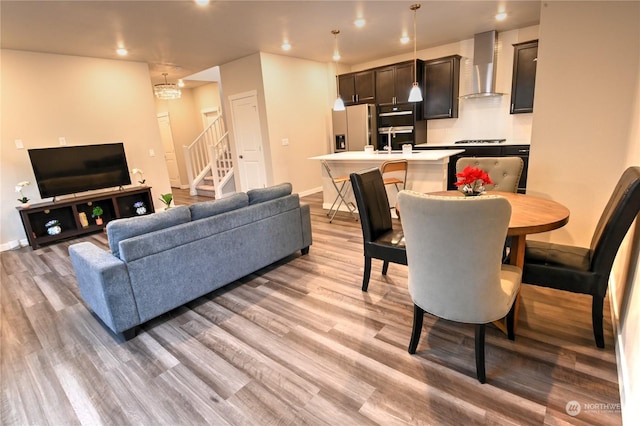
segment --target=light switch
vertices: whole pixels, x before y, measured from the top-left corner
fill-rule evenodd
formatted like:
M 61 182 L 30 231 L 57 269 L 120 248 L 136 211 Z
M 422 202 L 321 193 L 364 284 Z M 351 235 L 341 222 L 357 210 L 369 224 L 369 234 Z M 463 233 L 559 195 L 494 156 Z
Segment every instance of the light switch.
M 155 152 L 154 149 L 149 149 L 149 153 L 150 157 L 154 157 L 155 156 Z
M 285 146 L 289 145 L 289 141 L 288 138 L 284 138 L 280 140 L 282 141 L 281 142 L 283 146 Z
M 65 146 L 67 145 L 66 138 L 64 137 L 59 137 L 59 143 L 61 146 Z
M 22 140 L 20 139 L 15 139 L 15 144 L 17 149 L 24 149 L 24 145 Z

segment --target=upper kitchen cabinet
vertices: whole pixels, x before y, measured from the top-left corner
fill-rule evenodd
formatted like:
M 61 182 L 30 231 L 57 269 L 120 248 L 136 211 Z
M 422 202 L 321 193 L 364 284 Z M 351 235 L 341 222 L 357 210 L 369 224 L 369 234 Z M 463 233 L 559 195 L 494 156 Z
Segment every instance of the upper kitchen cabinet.
M 346 105 L 350 105 L 364 103 L 375 103 L 376 99 L 375 92 L 375 76 L 373 70 L 367 70 L 365 71 L 357 72 L 339 75 L 338 79 L 339 83 L 339 92 L 341 97 Z
M 414 61 L 408 61 L 392 65 L 375 69 L 375 81 L 376 103 L 384 105 L 389 104 L 407 103 L 410 91 L 414 81 Z M 417 61 L 418 71 L 418 76 L 422 76 L 422 61 Z
M 460 55 L 453 55 L 447 57 L 426 61 L 424 63 L 424 80 L 425 84 L 424 115 L 425 119 L 458 118 L 459 90 L 460 64 Z
M 522 43 L 514 44 L 514 56 L 510 114 L 533 112 L 533 107 L 535 87 L 536 68 L 537 60 L 538 40 Z

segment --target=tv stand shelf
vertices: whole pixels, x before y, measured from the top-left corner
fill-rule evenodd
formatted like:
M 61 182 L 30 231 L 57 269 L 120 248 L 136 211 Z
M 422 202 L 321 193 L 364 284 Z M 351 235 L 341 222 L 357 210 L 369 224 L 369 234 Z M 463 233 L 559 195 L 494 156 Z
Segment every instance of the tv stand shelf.
M 107 223 L 114 219 L 131 217 L 154 212 L 151 192 L 151 188 L 146 186 L 99 193 L 51 202 L 38 203 L 26 208 L 18 207 L 24 229 L 29 243 L 34 250 L 44 245 L 50 244 L 64 239 L 101 231 L 105 228 Z M 61 229 L 60 233 L 53 235 L 49 234 L 46 224 L 53 220 L 57 220 Z M 94 206 L 99 206 L 103 209 L 102 224 L 96 224 L 96 218 L 91 217 Z M 138 211 L 134 204 L 142 201 L 147 212 Z M 81 219 L 83 213 L 89 224 L 83 224 Z

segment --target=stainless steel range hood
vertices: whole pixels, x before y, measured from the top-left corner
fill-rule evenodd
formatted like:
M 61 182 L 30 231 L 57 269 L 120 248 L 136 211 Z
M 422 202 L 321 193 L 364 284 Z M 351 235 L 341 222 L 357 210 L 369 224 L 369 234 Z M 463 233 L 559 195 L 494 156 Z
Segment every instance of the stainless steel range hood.
M 497 52 L 497 32 L 495 30 L 476 34 L 474 37 L 473 77 L 473 89 L 472 93 L 462 96 L 463 99 L 501 96 L 504 94 L 495 92 L 495 77 L 497 70 Z

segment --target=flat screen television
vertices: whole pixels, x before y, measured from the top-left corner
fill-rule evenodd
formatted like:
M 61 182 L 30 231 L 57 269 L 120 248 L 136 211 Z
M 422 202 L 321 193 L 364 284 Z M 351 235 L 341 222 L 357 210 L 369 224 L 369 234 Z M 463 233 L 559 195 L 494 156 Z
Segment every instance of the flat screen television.
M 123 143 L 109 143 L 104 144 L 34 149 L 28 150 L 35 177 L 41 197 L 46 198 L 92 190 L 129 185 L 131 181 L 125 154 Z

